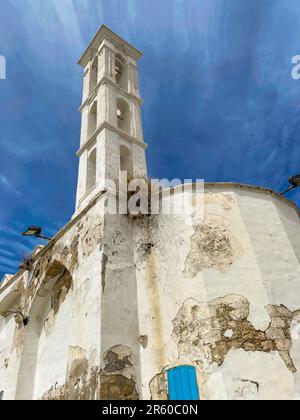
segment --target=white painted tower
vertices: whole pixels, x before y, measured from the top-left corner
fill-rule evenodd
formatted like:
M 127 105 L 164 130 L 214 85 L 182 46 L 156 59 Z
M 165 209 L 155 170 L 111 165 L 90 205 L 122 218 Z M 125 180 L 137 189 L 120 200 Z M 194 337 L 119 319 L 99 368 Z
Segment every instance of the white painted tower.
M 76 214 L 85 207 L 88 202 L 105 186 L 105 180 L 118 181 L 120 170 L 126 170 L 131 177 L 147 177 L 145 153 L 146 146 L 144 142 L 140 108 L 142 103 L 139 90 L 137 64 L 142 54 L 136 49 L 103 25 L 100 29 L 79 61 L 84 70 L 83 81 L 83 99 L 80 109 L 82 117 L 80 148 L 77 154 L 79 158 L 79 167 L 76 206 Z

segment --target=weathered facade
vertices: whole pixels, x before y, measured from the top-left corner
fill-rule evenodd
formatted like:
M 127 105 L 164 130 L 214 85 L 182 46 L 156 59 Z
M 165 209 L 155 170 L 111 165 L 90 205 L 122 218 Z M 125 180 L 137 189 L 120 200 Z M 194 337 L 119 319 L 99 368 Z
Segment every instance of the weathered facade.
M 105 211 L 107 194 L 118 194 L 107 185 L 107 179 L 117 180 L 120 170 L 127 170 L 131 177 L 147 177 L 145 153 L 140 114 L 141 101 L 137 82 L 137 61 L 142 54 L 107 28 L 102 27 L 79 62 L 84 67 L 84 88 L 82 107 L 82 125 L 76 210 L 72 219 L 44 248 L 38 247 L 31 257 L 15 276 L 5 278 L 0 288 L 0 394 L 3 399 L 67 400 L 72 399 L 169 399 L 168 371 L 179 366 L 195 367 L 200 398 L 204 400 L 223 399 L 300 399 L 300 296 L 297 292 L 300 287 L 300 227 L 298 210 L 290 201 L 267 189 L 237 184 L 206 184 L 204 194 L 204 216 L 199 218 L 196 210 L 190 214 L 157 214 L 135 217 L 125 214 L 108 215 Z M 171 197 L 180 197 L 183 193 L 177 187 Z

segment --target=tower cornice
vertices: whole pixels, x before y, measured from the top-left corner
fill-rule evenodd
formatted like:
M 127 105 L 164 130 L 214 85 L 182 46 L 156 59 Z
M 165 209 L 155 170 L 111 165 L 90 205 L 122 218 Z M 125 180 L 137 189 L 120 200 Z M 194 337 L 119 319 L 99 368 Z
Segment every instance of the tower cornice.
M 148 145 L 142 141 L 128 134 L 122 130 L 112 125 L 105 121 L 100 125 L 90 137 L 85 144 L 82 145 L 80 149 L 76 153 L 79 158 L 85 150 L 88 149 L 95 139 L 100 133 L 103 129 L 108 129 L 118 134 L 124 139 L 128 140 L 129 142 L 134 143 L 140 146 L 144 149 L 145 149 L 149 146 Z
M 105 39 L 109 41 L 114 45 L 120 47 L 125 50 L 126 54 L 133 58 L 136 61 L 140 59 L 143 54 L 129 43 L 115 33 L 109 28 L 105 25 L 102 25 L 79 60 L 78 64 L 85 68 L 90 60 L 90 53 L 95 50 L 97 50 L 103 41 Z
M 103 76 L 89 96 L 88 96 L 80 106 L 78 110 L 81 112 L 86 105 L 90 105 L 95 99 L 97 96 L 97 92 L 99 88 L 102 84 L 108 83 L 118 90 L 118 93 L 122 96 L 130 98 L 133 98 L 140 107 L 143 103 L 143 100 L 138 96 L 119 88 L 116 82 L 114 81 L 110 78 L 106 76 Z

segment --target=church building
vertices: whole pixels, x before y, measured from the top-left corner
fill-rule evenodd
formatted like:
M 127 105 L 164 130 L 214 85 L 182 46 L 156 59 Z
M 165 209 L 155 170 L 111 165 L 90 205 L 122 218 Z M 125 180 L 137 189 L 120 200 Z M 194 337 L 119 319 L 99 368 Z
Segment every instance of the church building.
M 300 399 L 300 214 L 295 204 L 273 191 L 262 187 L 232 183 L 205 183 L 198 202 L 196 184 L 169 187 L 164 200 L 171 208 L 183 198 L 190 203 L 190 211 L 181 213 L 159 211 L 133 214 L 126 211 L 107 212 L 107 200 L 117 203 L 133 195 L 120 190 L 120 174 L 127 173 L 126 185 L 135 180 L 143 180 L 149 190 L 146 160 L 146 144 L 144 140 L 140 108 L 142 104 L 138 80 L 138 63 L 143 54 L 107 27 L 102 26 L 78 62 L 83 69 L 83 89 L 80 145 L 77 154 L 79 162 L 76 203 L 73 217 L 44 247 L 38 246 L 14 276 L 6 275 L 0 285 L 0 400 L 221 400 Z

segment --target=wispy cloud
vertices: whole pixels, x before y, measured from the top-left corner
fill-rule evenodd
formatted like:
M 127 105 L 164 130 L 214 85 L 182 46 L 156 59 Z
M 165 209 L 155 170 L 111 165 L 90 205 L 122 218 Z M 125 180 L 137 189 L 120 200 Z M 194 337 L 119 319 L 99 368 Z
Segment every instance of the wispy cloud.
M 3 186 L 4 184 L 4 186 L 9 188 L 10 186 L 10 185 L 7 179 L 4 175 L 0 175 L 0 181 Z
M 22 196 L 22 194 L 10 184 L 9 180 L 3 175 L 0 175 L 0 185 L 1 183 L 3 187 L 9 190 L 16 195 L 20 197 Z

